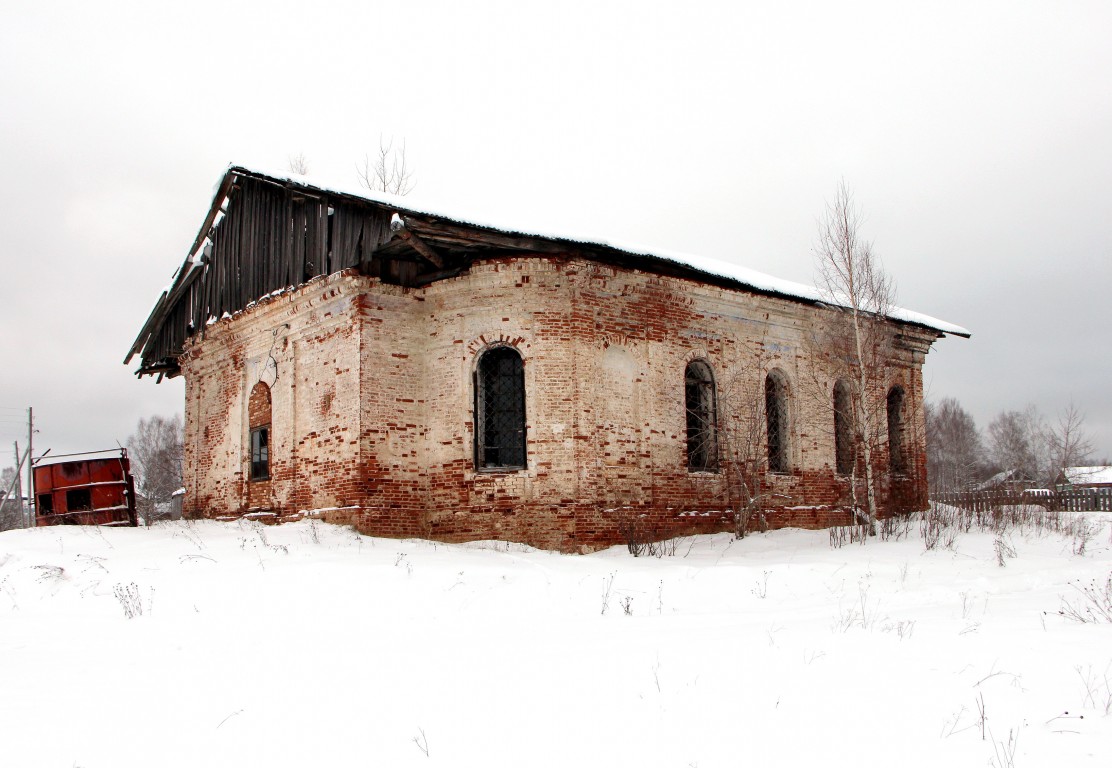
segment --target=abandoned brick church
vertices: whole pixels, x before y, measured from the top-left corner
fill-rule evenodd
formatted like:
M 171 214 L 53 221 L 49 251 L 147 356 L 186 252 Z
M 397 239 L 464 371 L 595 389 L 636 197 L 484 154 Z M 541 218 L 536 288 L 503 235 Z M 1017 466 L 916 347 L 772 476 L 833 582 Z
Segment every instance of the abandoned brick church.
M 633 519 L 656 536 L 722 530 L 745 495 L 755 493 L 768 525 L 814 527 L 845 522 L 859 461 L 836 403 L 847 394 L 822 334 L 840 315 L 815 290 L 715 262 L 479 225 L 376 198 L 316 186 L 307 179 L 232 167 L 225 173 L 187 258 L 157 303 L 127 357 L 141 356 L 140 375 L 185 376 L 185 515 L 219 517 L 255 514 L 287 518 L 309 511 L 373 535 L 449 540 L 502 539 L 567 551 L 585 551 L 620 541 L 623 522 Z M 885 514 L 926 506 L 922 365 L 934 340 L 966 330 L 901 309 L 888 319 L 881 381 L 869 395 L 881 408 L 884 450 L 873 452 Z

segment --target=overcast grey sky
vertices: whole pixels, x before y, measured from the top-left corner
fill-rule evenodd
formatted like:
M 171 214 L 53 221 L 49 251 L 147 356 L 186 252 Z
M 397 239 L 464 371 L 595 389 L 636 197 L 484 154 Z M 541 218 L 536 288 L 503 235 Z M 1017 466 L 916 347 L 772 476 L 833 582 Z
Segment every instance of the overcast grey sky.
M 229 162 L 283 169 L 290 155 L 304 152 L 312 172 L 355 185 L 355 162 L 376 149 L 380 134 L 405 141 L 418 181 L 410 200 L 440 210 L 489 211 L 490 219 L 712 256 L 800 282 L 813 282 L 816 220 L 843 177 L 866 214 L 865 232 L 897 281 L 900 304 L 970 328 L 974 338 L 937 342 L 925 368 L 929 397 L 957 396 L 983 428 L 997 412 L 1034 403 L 1050 416 L 1073 400 L 1085 414 L 1099 454 L 1112 456 L 1112 310 L 1112 2 L 1051 1 L 679 3 L 203 2 L 51 2 L 8 4 L 0 24 L 0 257 L 4 266 L 0 306 L 0 467 L 14 439 L 26 440 L 22 408 L 36 407 L 36 452 L 103 448 L 126 440 L 139 417 L 182 409 L 182 382 L 137 381 L 121 360 L 199 228 L 217 180 Z

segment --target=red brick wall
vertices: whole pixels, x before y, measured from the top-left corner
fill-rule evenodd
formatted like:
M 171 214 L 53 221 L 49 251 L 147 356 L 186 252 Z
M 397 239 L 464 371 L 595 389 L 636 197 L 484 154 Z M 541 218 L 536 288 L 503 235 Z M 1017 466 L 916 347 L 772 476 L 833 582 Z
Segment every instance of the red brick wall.
M 187 382 L 187 511 L 203 515 L 239 514 L 261 506 L 242 491 L 249 457 L 247 398 L 257 380 L 271 384 L 272 406 L 270 506 L 277 514 L 332 507 L 327 516 L 373 534 L 460 540 L 497 537 L 568 551 L 618 542 L 618 522 L 633 514 L 661 533 L 719 530 L 736 495 L 728 464 L 716 473 L 687 471 L 683 377 L 688 361 L 698 358 L 711 364 L 718 388 L 721 437 L 752 414 L 732 412 L 731 393 L 759 387 L 770 367 L 784 371 L 791 388 L 790 473 L 764 476 L 764 487 L 776 501 L 770 524 L 815 527 L 843 521 L 848 482 L 834 473 L 833 417 L 829 407 L 834 373 L 812 338 L 829 316 L 808 305 L 598 264 L 572 255 L 565 257 L 502 259 L 476 263 L 468 274 L 419 289 L 402 289 L 349 273 L 322 279 L 215 324 L 190 345 L 182 363 Z M 524 359 L 528 466 L 518 472 L 480 472 L 474 467 L 472 373 L 480 352 L 500 343 L 514 346 Z M 905 388 L 907 473 L 884 487 L 885 510 L 920 508 L 926 503 L 921 366 L 932 336 L 904 330 L 902 343 L 893 345 L 886 382 Z M 873 462 L 886 476 L 887 451 L 879 451 Z

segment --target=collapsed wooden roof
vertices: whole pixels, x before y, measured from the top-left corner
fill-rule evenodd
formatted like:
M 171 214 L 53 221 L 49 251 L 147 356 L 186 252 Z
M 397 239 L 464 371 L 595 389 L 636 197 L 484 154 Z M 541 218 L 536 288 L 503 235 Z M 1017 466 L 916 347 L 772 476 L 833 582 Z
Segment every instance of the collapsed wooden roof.
M 533 234 L 464 221 L 399 205 L 397 201 L 317 186 L 302 177 L 281 176 L 232 165 L 219 183 L 210 209 L 185 260 L 158 299 L 124 361 L 140 355 L 139 375 L 178 376 L 178 358 L 188 337 L 202 331 L 210 320 L 239 311 L 269 294 L 302 284 L 314 278 L 353 268 L 389 283 L 415 287 L 464 273 L 475 259 L 504 255 L 577 253 L 601 262 L 690 279 L 813 304 L 827 302 L 815 289 L 719 262 L 678 254 L 666 254 L 561 236 Z M 900 309 L 892 318 L 943 334 L 970 335 L 964 328 Z

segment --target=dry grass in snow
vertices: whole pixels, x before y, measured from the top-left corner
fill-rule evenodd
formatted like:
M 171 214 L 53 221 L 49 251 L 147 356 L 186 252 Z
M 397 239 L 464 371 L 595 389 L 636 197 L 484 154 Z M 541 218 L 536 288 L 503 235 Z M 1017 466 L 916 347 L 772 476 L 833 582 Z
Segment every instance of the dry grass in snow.
M 682 540 L 671 557 L 632 558 L 623 546 L 588 556 L 567 556 L 494 542 L 457 545 L 378 539 L 310 521 L 273 528 L 251 523 L 182 522 L 145 529 L 53 528 L 0 533 L 0 751 L 5 765 L 98 768 L 129 766 L 736 766 L 740 765 L 909 766 L 1106 766 L 1112 753 L 1112 623 L 1109 618 L 1112 524 L 1097 515 L 1059 518 L 1057 524 L 961 525 L 952 538 L 919 519 L 887 538 L 834 547 L 828 531 L 782 530 L 735 540 L 726 534 Z

